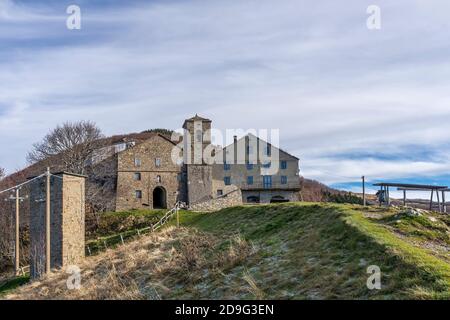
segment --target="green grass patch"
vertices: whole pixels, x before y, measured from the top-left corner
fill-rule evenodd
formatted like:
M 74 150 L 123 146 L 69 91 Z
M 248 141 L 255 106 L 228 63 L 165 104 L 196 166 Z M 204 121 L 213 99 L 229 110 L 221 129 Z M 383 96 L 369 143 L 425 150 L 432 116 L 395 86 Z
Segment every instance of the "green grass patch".
M 277 299 L 418 299 L 424 298 L 437 299 L 449 298 L 450 286 L 450 265 L 445 261 L 431 254 L 428 250 L 416 247 L 395 235 L 387 224 L 384 218 L 395 214 L 395 210 L 387 210 L 380 208 L 367 208 L 357 205 L 296 203 L 284 204 L 234 207 L 207 214 L 196 214 L 186 213 L 184 226 L 194 227 L 219 237 L 228 238 L 236 234 L 256 244 L 260 249 L 256 256 L 246 261 L 241 267 L 248 269 L 260 289 L 269 297 Z M 382 290 L 369 290 L 366 285 L 368 275 L 367 270 L 368 265 L 378 265 L 382 273 Z M 238 277 L 232 269 L 225 273 L 224 285 L 229 284 L 229 278 Z M 367 218 L 362 213 L 366 211 L 375 213 L 382 218 L 376 219 Z M 425 230 L 433 230 L 427 221 L 416 221 Z
M 9 292 L 29 282 L 30 278 L 29 276 L 21 276 L 5 282 L 0 284 L 0 297 L 3 296 Z

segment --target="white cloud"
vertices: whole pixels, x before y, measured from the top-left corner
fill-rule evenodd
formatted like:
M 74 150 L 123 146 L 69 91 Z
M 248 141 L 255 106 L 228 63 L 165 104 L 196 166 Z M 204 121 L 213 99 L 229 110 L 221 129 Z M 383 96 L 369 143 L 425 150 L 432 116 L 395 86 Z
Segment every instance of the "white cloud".
M 281 128 L 281 146 L 302 159 L 302 169 L 306 175 L 330 183 L 342 180 L 318 171 L 330 172 L 340 176 L 358 177 L 362 174 L 384 178 L 406 177 L 412 173 L 426 177 L 447 171 L 450 163 L 441 147 L 448 142 L 449 130 L 445 120 L 450 118 L 448 40 L 443 28 L 448 26 L 447 16 L 435 14 L 437 3 L 440 13 L 450 8 L 449 2 L 399 1 L 378 1 L 382 11 L 382 30 L 373 32 L 366 29 L 366 6 L 372 3 L 357 0 L 347 1 L 345 6 L 339 3 L 300 1 L 201 1 L 163 2 L 115 7 L 86 7 L 82 5 L 82 31 L 68 31 L 65 27 L 65 12 L 42 4 L 26 5 L 0 0 L 0 85 L 0 145 L 8 147 L 14 138 L 14 148 L 4 147 L 0 157 L 0 163 L 10 170 L 23 166 L 27 149 L 57 123 L 71 119 L 89 119 L 97 121 L 107 134 L 138 131 L 153 127 L 178 128 L 186 117 L 198 112 L 213 119 L 213 125 L 219 128 Z M 382 154 L 393 152 L 407 145 L 436 149 L 437 159 L 400 159 L 352 158 L 353 152 L 364 150 Z M 333 158 L 334 154 L 348 155 L 338 159 Z

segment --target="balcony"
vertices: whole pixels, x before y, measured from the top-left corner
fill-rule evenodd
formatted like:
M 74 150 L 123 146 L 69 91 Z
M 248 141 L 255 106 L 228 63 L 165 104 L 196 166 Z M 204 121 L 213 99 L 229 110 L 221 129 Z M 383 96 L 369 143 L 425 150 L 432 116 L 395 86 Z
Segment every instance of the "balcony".
M 252 184 L 243 183 L 238 186 L 243 190 L 290 190 L 295 191 L 300 190 L 300 182 L 293 182 L 285 184 L 281 184 L 280 182 L 273 182 L 269 185 L 262 182 L 256 182 Z

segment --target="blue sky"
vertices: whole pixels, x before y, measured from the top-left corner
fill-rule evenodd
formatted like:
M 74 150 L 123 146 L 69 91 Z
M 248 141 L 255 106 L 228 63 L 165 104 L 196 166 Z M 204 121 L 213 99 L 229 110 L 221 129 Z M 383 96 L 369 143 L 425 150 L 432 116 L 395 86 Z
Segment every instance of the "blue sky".
M 153 1 L 78 1 L 0 0 L 0 164 L 10 172 L 25 166 L 25 153 L 55 125 L 64 121 L 88 119 L 96 121 L 106 135 L 141 131 L 153 127 L 179 128 L 185 118 L 197 113 L 212 119 L 215 128 L 279 128 L 282 147 L 300 158 L 302 175 L 357 192 L 360 175 L 366 175 L 369 181 L 387 180 L 392 181 L 450 184 L 450 126 L 450 2 L 418 0 L 274 1 L 263 0 Z M 72 4 L 81 6 L 82 30 L 66 29 L 66 7 Z M 367 30 L 367 7 L 372 3 L 381 7 L 381 30 Z

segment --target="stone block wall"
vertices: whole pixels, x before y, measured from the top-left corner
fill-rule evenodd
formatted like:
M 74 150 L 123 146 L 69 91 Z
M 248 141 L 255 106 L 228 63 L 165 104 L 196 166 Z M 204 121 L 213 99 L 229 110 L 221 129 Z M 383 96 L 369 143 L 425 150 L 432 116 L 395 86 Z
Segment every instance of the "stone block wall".
M 176 145 L 167 138 L 157 135 L 150 139 L 118 154 L 117 188 L 116 192 L 115 211 L 121 211 L 135 209 L 152 209 L 154 204 L 153 197 L 153 191 L 158 187 L 165 189 L 167 209 L 173 207 L 177 201 L 186 201 L 185 183 L 182 173 L 182 165 L 175 163 L 172 159 L 172 152 Z M 136 198 L 136 191 L 140 191 L 143 198 Z M 140 180 L 136 180 L 135 175 L 140 174 Z M 159 165 L 156 164 L 158 159 Z
M 188 204 L 194 204 L 208 200 L 213 197 L 212 190 L 212 165 L 187 165 L 187 178 Z
M 68 174 L 61 174 L 57 177 L 51 176 L 51 202 L 50 219 L 51 227 L 50 231 L 51 257 L 51 268 L 60 268 L 65 266 L 79 263 L 85 256 L 85 177 Z M 30 187 L 30 272 L 32 279 L 41 277 L 46 272 L 45 268 L 46 254 L 46 177 L 33 181 Z
M 242 204 L 242 194 L 240 189 L 237 188 L 232 191 L 221 196 L 205 201 L 195 204 L 189 206 L 189 209 L 194 211 L 207 212 L 215 211 L 223 209 L 229 207 L 240 205 Z

